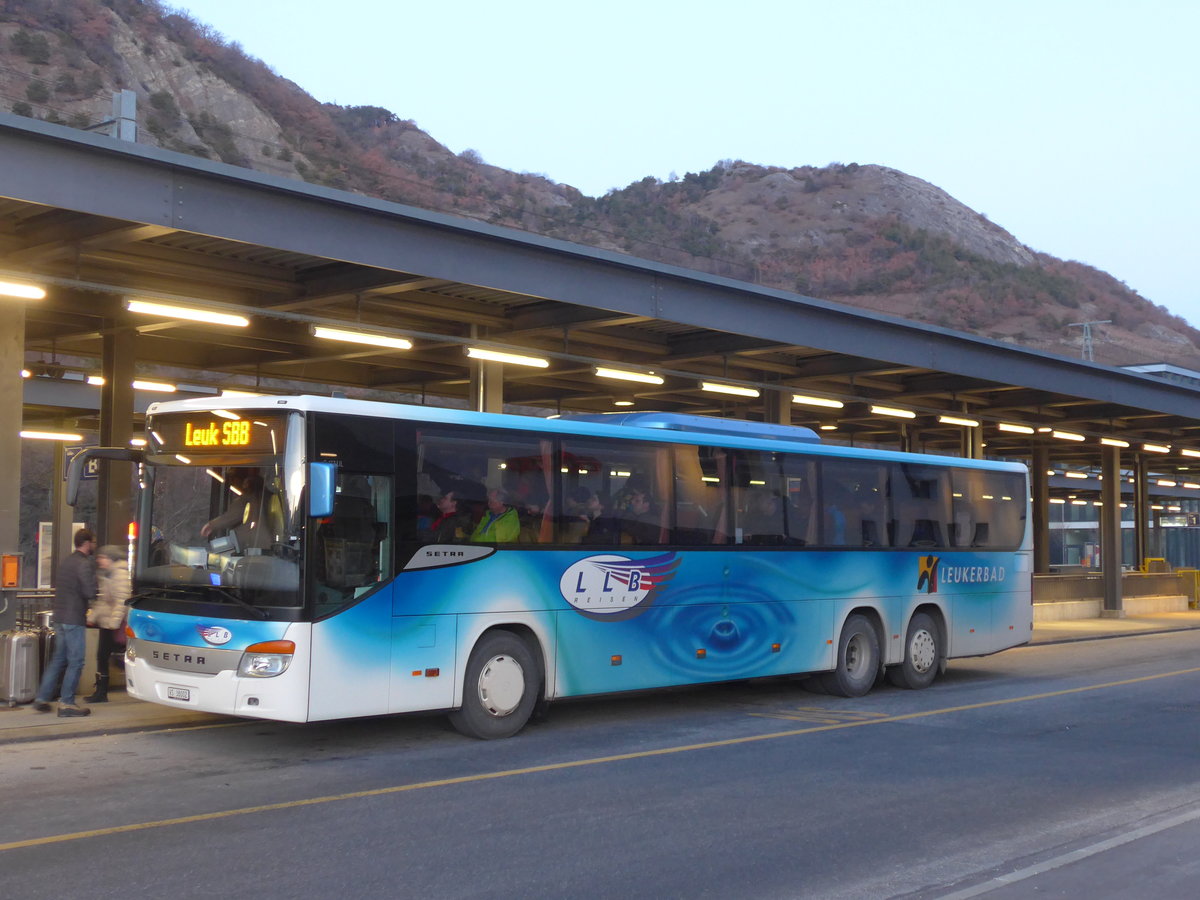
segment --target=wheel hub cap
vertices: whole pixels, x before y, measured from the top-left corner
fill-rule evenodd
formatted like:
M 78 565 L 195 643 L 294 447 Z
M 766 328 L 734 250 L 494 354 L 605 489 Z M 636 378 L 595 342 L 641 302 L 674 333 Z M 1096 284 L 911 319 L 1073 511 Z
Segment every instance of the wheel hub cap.
M 481 670 L 478 681 L 478 694 L 481 705 L 491 716 L 502 717 L 510 714 L 519 706 L 524 694 L 524 676 L 523 669 L 517 661 L 508 655 L 497 655 L 488 661 Z
M 936 644 L 931 634 L 923 629 L 916 632 L 912 638 L 909 649 L 912 666 L 919 673 L 926 673 L 936 662 Z

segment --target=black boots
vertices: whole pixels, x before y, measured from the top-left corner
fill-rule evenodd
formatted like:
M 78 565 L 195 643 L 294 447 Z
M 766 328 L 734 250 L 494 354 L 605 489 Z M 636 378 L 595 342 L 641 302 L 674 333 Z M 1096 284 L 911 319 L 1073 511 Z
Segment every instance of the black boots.
M 107 696 L 109 681 L 109 675 L 96 675 L 96 687 L 94 693 L 87 697 L 83 698 L 84 702 L 91 703 L 100 703 L 109 701 Z

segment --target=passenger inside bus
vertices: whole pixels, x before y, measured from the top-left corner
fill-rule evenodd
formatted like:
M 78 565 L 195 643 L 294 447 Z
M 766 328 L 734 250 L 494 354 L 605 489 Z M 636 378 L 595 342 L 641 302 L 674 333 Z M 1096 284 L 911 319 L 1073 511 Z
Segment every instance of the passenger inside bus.
M 636 544 L 655 544 L 660 543 L 662 529 L 660 513 L 651 497 L 643 490 L 634 488 L 630 493 L 620 524 L 622 535 L 628 537 L 630 542 Z
M 426 528 L 420 532 L 422 541 L 428 543 L 456 543 L 466 541 L 472 530 L 470 514 L 463 506 L 457 491 L 453 488 L 443 492 L 436 502 L 437 514 Z
M 745 511 L 742 520 L 743 543 L 759 545 L 781 545 L 785 543 L 784 530 L 783 506 L 777 492 L 763 488 L 747 491 Z
M 496 487 L 488 491 L 486 508 L 471 536 L 471 542 L 493 542 L 500 543 L 515 542 L 519 539 L 521 527 L 518 511 L 508 503 L 508 493 L 504 488 Z

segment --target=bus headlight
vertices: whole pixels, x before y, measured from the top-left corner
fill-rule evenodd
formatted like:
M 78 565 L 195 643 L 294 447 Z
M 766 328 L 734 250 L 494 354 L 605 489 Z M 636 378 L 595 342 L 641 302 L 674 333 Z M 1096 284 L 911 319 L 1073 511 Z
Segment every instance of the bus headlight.
M 247 647 L 239 663 L 237 675 L 247 677 L 273 677 L 283 673 L 289 667 L 295 648 L 294 642 L 283 640 L 256 643 Z

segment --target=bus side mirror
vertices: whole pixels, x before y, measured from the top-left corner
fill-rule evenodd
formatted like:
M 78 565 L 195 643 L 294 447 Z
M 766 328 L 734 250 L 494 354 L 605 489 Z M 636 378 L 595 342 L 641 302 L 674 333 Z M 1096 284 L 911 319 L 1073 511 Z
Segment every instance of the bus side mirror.
M 308 516 L 314 518 L 324 518 L 332 515 L 334 502 L 337 463 L 319 462 L 309 463 L 308 496 Z

